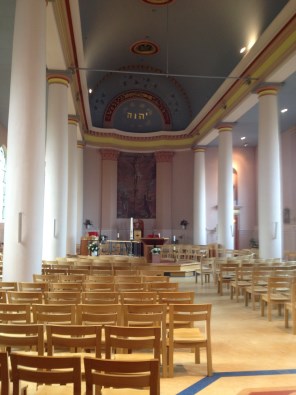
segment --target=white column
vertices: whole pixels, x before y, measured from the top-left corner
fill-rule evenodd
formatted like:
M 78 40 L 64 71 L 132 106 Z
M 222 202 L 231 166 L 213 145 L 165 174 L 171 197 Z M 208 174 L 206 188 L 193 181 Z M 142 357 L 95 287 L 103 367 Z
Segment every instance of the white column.
M 198 148 L 194 150 L 194 165 L 193 200 L 193 243 L 197 245 L 204 245 L 207 243 L 206 234 L 206 200 L 205 177 L 205 148 Z
M 105 232 L 110 239 L 114 230 L 116 233 L 117 219 L 117 165 L 118 161 L 119 151 L 103 149 L 101 150 L 102 164 L 102 177 L 101 175 L 102 183 L 102 208 L 103 208 L 101 216 L 102 225 L 102 232 Z
M 218 126 L 219 134 L 218 164 L 218 243 L 228 249 L 233 249 L 234 245 L 233 206 L 234 202 L 233 195 L 233 176 L 232 153 L 232 125 L 228 124 L 222 124 Z
M 47 126 L 46 151 L 45 186 L 44 211 L 43 257 L 43 259 L 50 260 L 66 255 L 67 216 L 68 170 L 68 117 L 67 94 L 69 79 L 66 74 L 58 73 L 50 73 L 48 76 L 48 103 Z
M 36 0 L 16 1 L 12 60 L 8 132 L 7 184 L 6 195 L 6 214 L 4 238 L 4 254 L 3 281 L 32 281 L 32 273 L 41 273 L 42 251 L 44 177 L 45 133 L 46 99 L 46 30 L 46 5 L 45 1 Z
M 77 117 L 70 115 L 68 118 L 68 204 L 67 227 L 67 254 L 76 254 L 77 232 L 77 184 L 77 173 L 78 169 L 77 164 L 77 131 L 78 121 Z
M 83 162 L 84 150 L 84 146 L 82 143 L 78 143 L 77 146 L 77 240 L 80 244 L 80 240 L 83 234 Z
M 166 237 L 170 236 L 171 231 L 172 227 L 172 161 L 174 154 L 173 152 L 162 152 L 155 152 L 156 164 L 156 228 L 161 232 L 161 236 L 165 236 Z
M 259 99 L 259 124 L 258 147 L 258 219 L 259 241 L 259 253 L 261 258 L 278 258 L 282 257 L 282 216 L 281 185 L 280 153 L 279 134 L 279 126 L 277 96 L 278 86 L 268 86 L 260 87 L 257 92 Z

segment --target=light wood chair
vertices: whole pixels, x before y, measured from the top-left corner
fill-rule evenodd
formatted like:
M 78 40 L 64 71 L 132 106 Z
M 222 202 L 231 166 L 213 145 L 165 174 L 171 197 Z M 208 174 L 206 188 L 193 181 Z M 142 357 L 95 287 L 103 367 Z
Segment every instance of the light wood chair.
M 33 274 L 33 282 L 58 282 L 59 275 L 57 274 Z
M 13 385 L 13 395 L 20 395 L 20 382 L 22 381 L 34 383 L 38 384 L 38 390 L 34 394 L 47 395 L 60 393 L 65 394 L 81 395 L 81 361 L 79 356 L 38 356 L 28 355 L 21 353 L 11 353 L 11 359 L 12 373 L 11 378 Z M 52 386 L 52 384 L 60 384 L 62 387 Z M 65 387 L 66 384 L 72 384 L 69 388 Z
M 253 265 L 249 266 L 245 266 L 237 267 L 235 271 L 235 275 L 234 279 L 230 282 L 230 297 L 232 300 L 235 294 L 236 303 L 237 302 L 239 302 L 239 296 L 245 294 L 245 289 L 251 285 L 252 276 L 253 270 Z
M 122 306 L 118 304 L 119 305 L 113 304 L 79 304 L 76 311 L 77 317 L 77 324 L 84 325 L 88 325 L 86 324 L 92 325 L 94 324 L 103 326 L 110 325 L 120 325 L 122 322 Z
M 76 305 L 72 304 L 32 304 L 32 317 L 33 323 L 40 324 L 55 324 L 74 325 L 76 322 Z
M 88 283 L 114 283 L 114 277 L 111 271 L 109 275 L 106 270 L 106 273 L 98 274 L 94 274 L 86 276 L 84 281 L 83 284 Z
M 58 292 L 50 291 L 44 293 L 44 300 L 45 304 L 79 304 L 81 301 L 81 292 L 70 292 L 72 291 Z
M 123 304 L 152 304 L 157 303 L 157 294 L 158 293 L 154 292 L 144 291 L 146 292 L 121 292 L 120 295 L 120 302 Z
M 144 361 L 122 361 L 103 359 L 97 359 L 86 357 L 84 358 L 86 385 L 86 395 L 90 395 L 95 394 L 94 387 L 96 386 L 101 395 L 133 394 L 134 395 L 160 395 L 159 361 L 157 359 L 153 359 Z
M 171 304 L 169 310 L 169 341 L 168 345 L 169 349 L 169 376 L 174 377 L 174 367 L 175 349 L 179 348 L 189 348 L 195 350 L 195 363 L 200 363 L 200 349 L 205 347 L 207 358 L 207 375 L 212 376 L 212 362 L 211 339 L 211 304 L 181 304 L 177 305 Z M 188 327 L 188 323 L 191 323 L 191 327 Z M 184 325 L 182 328 L 182 321 Z
M 261 295 L 266 293 L 267 292 L 267 288 L 268 278 L 271 276 L 273 268 L 263 267 L 256 268 L 256 266 L 253 270 L 250 286 L 245 288 L 245 305 L 248 306 L 249 300 L 251 298 L 252 308 L 254 311 L 256 307 L 256 302 L 261 300 L 260 299 Z
M 145 326 L 159 326 L 161 329 L 161 349 L 162 371 L 162 376 L 166 378 L 168 373 L 167 354 L 167 340 L 166 317 L 166 306 L 161 304 L 142 304 L 138 305 L 132 304 L 128 304 L 123 306 L 123 322 L 124 326 L 142 327 Z
M 29 324 L 31 321 L 31 312 L 30 305 L 20 304 L 15 304 L 1 303 L 0 306 L 0 321 L 1 323 L 10 324 L 22 323 L 23 324 Z
M 98 283 L 100 282 L 91 283 L 86 282 L 82 283 L 82 291 L 85 292 L 114 292 L 115 288 L 114 282 L 110 283 L 106 282 Z
M 39 304 L 43 303 L 43 292 L 37 291 L 30 292 L 20 291 L 8 291 L 7 293 L 7 297 L 8 303 L 15 304 L 26 304 L 30 305 L 35 304 Z
M 37 324 L 0 324 L 0 347 L 1 351 L 5 351 L 8 349 L 14 352 L 14 349 L 33 352 L 39 355 L 43 355 L 44 351 L 44 338 L 43 325 Z
M 131 292 L 135 291 L 142 292 L 146 291 L 146 287 L 145 284 L 141 283 L 118 283 L 116 284 L 115 285 L 115 291 L 120 292 Z
M 114 278 L 114 282 L 115 284 L 128 283 L 142 283 L 142 277 L 138 275 L 115 275 Z
M 18 291 L 18 283 L 16 282 L 6 282 L 0 281 L 0 291 L 6 291 L 4 292 L 11 291 Z
M 233 279 L 234 279 L 235 275 L 235 271 L 238 266 L 238 263 L 234 263 L 233 262 L 229 263 L 223 264 L 220 266 L 219 273 L 217 282 L 218 290 L 217 288 L 218 294 L 222 296 L 224 292 L 224 286 L 226 285 L 229 290 L 230 288 L 230 284 Z
M 73 283 L 82 283 L 85 279 L 85 274 L 71 274 L 65 275 L 61 274 L 60 276 L 59 274 L 59 282 L 63 282 L 64 283 L 68 282 Z
M 293 335 L 296 335 L 296 282 L 294 281 L 292 282 L 291 293 L 291 298 L 289 302 L 285 302 L 284 307 L 284 316 L 285 328 L 289 328 L 289 314 L 291 314 L 292 326 L 292 331 Z
M 91 292 L 82 292 L 81 295 L 81 303 L 86 304 L 118 304 L 119 300 L 119 296 L 118 292 L 106 292 L 108 291 L 103 292 L 99 291 L 100 292 L 93 291 L 89 291 Z
M 159 303 L 168 305 L 173 304 L 190 304 L 194 303 L 194 299 L 195 295 L 194 291 L 172 291 L 174 292 L 168 291 L 170 292 L 164 291 L 160 291 L 162 292 L 158 292 L 158 299 Z
M 1 385 L 0 394 L 3 395 L 9 395 L 9 376 L 8 361 L 8 357 L 7 352 L 0 352 L 0 377 Z
M 132 326 L 105 326 L 105 350 L 106 359 L 112 359 L 125 361 L 127 360 L 140 361 L 144 359 L 156 359 L 160 362 L 161 354 L 161 330 L 160 326 L 130 327 Z
M 264 316 L 265 306 L 267 306 L 267 315 L 268 321 L 272 321 L 272 310 L 273 306 L 277 306 L 279 315 L 281 315 L 281 309 L 285 303 L 291 301 L 291 290 L 293 278 L 292 277 L 272 276 L 268 278 L 267 293 L 261 295 L 261 302 L 260 300 L 261 308 L 261 316 Z
M 201 286 L 205 283 L 209 283 L 212 276 L 213 279 L 214 275 L 214 264 L 215 258 L 209 258 L 201 257 L 199 265 L 195 272 L 195 282 L 197 283 L 199 276 L 201 281 Z

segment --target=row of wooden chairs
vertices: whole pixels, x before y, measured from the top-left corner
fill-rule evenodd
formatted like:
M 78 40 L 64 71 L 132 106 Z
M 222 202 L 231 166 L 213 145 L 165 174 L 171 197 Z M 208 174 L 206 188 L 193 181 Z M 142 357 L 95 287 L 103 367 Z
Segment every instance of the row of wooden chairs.
M 195 350 L 195 362 L 200 364 L 200 348 L 206 347 L 207 351 L 207 371 L 208 375 L 212 374 L 210 325 L 211 305 L 207 304 L 185 304 L 179 305 L 170 304 L 169 309 L 169 327 L 167 332 L 167 323 L 166 319 L 167 309 L 165 305 L 130 305 L 125 316 L 125 326 L 111 325 L 104 325 L 104 340 L 102 336 L 102 326 L 89 322 L 83 325 L 58 325 L 46 324 L 46 350 L 48 355 L 54 355 L 56 349 L 61 348 L 82 349 L 95 349 L 94 355 L 99 358 L 103 343 L 106 357 L 120 359 L 119 350 L 124 349 L 128 350 L 137 349 L 146 350 L 152 348 L 151 337 L 158 339 L 154 346 L 154 358 L 161 359 L 163 368 L 163 377 L 167 376 L 167 355 L 169 355 L 169 376 L 173 376 L 174 357 L 172 350 L 180 346 Z M 13 351 L 14 347 L 20 348 L 26 346 L 35 347 L 39 355 L 44 354 L 44 326 L 40 324 L 0 324 L 0 347 L 7 347 Z M 198 323 L 198 327 L 192 325 Z M 126 340 L 130 339 L 129 345 Z M 122 358 L 126 359 L 126 355 Z

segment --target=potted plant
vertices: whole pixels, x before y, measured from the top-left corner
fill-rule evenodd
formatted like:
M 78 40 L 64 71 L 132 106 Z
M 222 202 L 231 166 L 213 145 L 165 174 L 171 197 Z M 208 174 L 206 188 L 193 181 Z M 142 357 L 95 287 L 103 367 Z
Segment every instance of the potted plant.
M 185 229 L 186 229 L 189 223 L 186 219 L 182 219 L 180 223 L 180 224 L 184 230 Z
M 90 243 L 89 242 L 88 249 L 89 251 L 89 255 L 96 256 L 98 255 L 99 247 L 98 243 L 94 241 Z
M 154 246 L 151 250 L 152 258 L 152 263 L 160 263 L 160 258 L 161 248 L 159 247 Z
M 86 219 L 84 223 L 84 224 L 87 230 L 88 229 L 93 225 L 93 224 L 90 219 Z

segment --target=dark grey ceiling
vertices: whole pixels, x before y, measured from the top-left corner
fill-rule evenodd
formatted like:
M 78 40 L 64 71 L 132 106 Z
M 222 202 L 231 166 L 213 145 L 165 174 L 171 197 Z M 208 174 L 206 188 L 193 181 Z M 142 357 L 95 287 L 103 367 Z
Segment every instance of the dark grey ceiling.
M 186 128 L 229 75 L 242 58 L 240 48 L 246 45 L 254 34 L 258 39 L 286 4 L 288 0 L 174 0 L 169 4 L 161 6 L 152 5 L 142 0 L 79 0 L 81 19 L 87 81 L 89 88 L 95 89 L 90 96 L 90 104 L 93 126 L 104 127 L 103 115 L 107 105 L 113 97 L 130 89 L 144 89 L 147 78 L 151 84 L 154 80 L 156 86 L 153 90 L 166 104 L 173 94 L 180 107 L 175 109 L 178 113 L 178 121 L 172 131 Z M 256 119 L 256 106 L 234 128 L 234 145 L 241 145 L 240 134 L 249 133 L 249 145 L 257 144 L 256 132 L 252 138 L 250 131 Z M 159 45 L 159 53 L 149 56 L 135 54 L 129 49 L 135 42 L 147 39 Z M 289 83 L 282 90 L 278 99 L 287 106 L 291 100 L 295 104 L 295 77 L 291 77 Z M 282 123 L 285 129 L 295 123 L 295 111 L 288 110 Z M 118 120 L 116 128 L 127 131 L 138 131 L 129 129 L 129 125 L 120 124 Z M 132 69 L 132 75 L 117 73 L 120 69 L 126 71 Z M 165 73 L 163 77 L 152 75 L 159 72 Z M 167 81 L 167 73 L 172 78 L 169 85 Z M 142 132 L 149 131 L 149 124 Z M 135 74 L 139 70 L 142 74 Z

